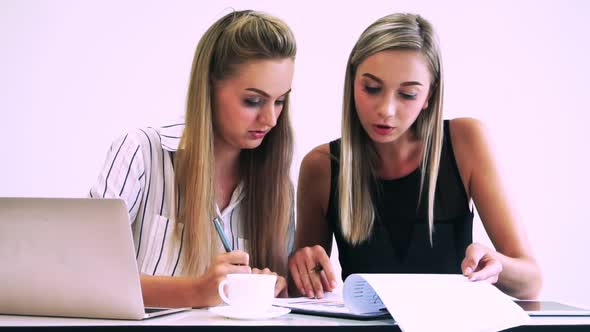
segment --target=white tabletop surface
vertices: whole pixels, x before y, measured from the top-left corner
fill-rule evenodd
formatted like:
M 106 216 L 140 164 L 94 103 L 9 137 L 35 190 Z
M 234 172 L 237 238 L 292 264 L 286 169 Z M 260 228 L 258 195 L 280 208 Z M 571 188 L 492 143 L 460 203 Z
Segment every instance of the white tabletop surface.
M 240 320 L 225 318 L 210 312 L 206 309 L 194 309 L 188 311 L 140 321 L 68 318 L 4 315 L 0 315 L 0 326 L 120 326 L 125 325 L 180 326 L 303 326 L 341 326 L 396 325 L 392 320 L 381 320 L 363 321 L 295 314 L 288 314 L 281 317 L 265 320 Z M 533 317 L 529 325 L 590 325 L 590 317 Z
M 245 326 L 259 325 L 272 326 L 287 326 L 291 325 L 304 326 L 341 326 L 386 325 L 396 325 L 392 320 L 363 321 L 295 314 L 290 314 L 272 319 L 260 320 L 241 320 L 222 317 L 210 312 L 206 309 L 192 309 L 192 310 L 149 319 L 141 321 L 94 319 L 87 319 L 52 317 L 20 316 L 12 315 L 0 315 L 0 326 L 78 326 L 141 325 L 172 326 L 186 326 L 201 325 L 213 326 L 217 325 L 226 326 L 234 326 L 238 325 Z

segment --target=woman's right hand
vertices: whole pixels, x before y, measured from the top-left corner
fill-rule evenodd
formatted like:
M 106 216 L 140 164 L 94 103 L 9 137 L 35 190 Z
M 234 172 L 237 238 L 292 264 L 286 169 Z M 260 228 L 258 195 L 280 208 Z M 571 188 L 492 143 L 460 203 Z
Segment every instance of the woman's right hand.
M 212 306 L 220 304 L 222 301 L 218 293 L 218 286 L 221 281 L 225 279 L 227 274 L 238 273 L 251 273 L 252 271 L 249 265 L 249 255 L 242 251 L 236 250 L 231 252 L 221 254 L 215 257 L 210 266 L 202 276 L 198 283 L 198 296 L 203 296 L 206 300 L 207 306 Z
M 296 251 L 289 259 L 289 268 L 294 283 L 301 294 L 310 298 L 322 298 L 325 291 L 331 291 L 335 289 L 337 285 L 336 280 L 329 257 L 323 247 L 319 245 L 311 247 L 304 247 Z

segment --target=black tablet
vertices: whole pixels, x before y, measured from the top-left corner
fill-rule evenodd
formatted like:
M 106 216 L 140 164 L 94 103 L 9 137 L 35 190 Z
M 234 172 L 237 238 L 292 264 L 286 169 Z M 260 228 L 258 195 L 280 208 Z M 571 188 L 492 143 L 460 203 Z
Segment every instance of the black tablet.
M 531 316 L 590 316 L 590 309 L 583 308 L 565 304 L 553 301 L 544 301 L 522 300 L 516 300 L 515 302 L 520 306 Z

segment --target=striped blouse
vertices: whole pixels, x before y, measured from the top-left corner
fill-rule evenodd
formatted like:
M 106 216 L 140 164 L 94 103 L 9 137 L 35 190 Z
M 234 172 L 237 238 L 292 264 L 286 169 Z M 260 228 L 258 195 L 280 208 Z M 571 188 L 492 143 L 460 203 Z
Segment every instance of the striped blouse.
M 182 245 L 183 241 L 183 224 L 178 224 L 180 236 L 174 236 L 176 210 L 178 205 L 175 199 L 174 162 L 174 154 L 178 147 L 185 124 L 180 123 L 156 128 L 147 128 L 131 131 L 115 140 L 107 154 L 106 162 L 96 182 L 90 191 L 90 198 L 121 198 L 127 203 L 139 271 L 143 274 L 167 276 L 183 275 Z M 247 243 L 244 239 L 240 219 L 240 203 L 243 197 L 242 184 L 233 191 L 229 205 L 222 211 L 216 206 L 217 213 L 223 222 L 223 227 L 227 238 L 231 240 L 234 249 L 247 250 Z M 220 245 L 219 252 L 224 250 Z

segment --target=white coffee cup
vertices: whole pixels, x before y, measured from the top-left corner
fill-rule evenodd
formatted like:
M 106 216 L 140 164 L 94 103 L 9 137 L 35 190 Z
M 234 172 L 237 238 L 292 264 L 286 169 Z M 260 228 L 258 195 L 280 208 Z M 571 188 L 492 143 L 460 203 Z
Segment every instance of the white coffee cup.
M 256 274 L 228 274 L 224 280 L 218 285 L 218 292 L 222 300 L 237 311 L 255 314 L 267 311 L 272 305 L 274 297 L 274 291 L 277 278 L 275 275 Z M 224 290 L 227 284 L 227 297 Z

